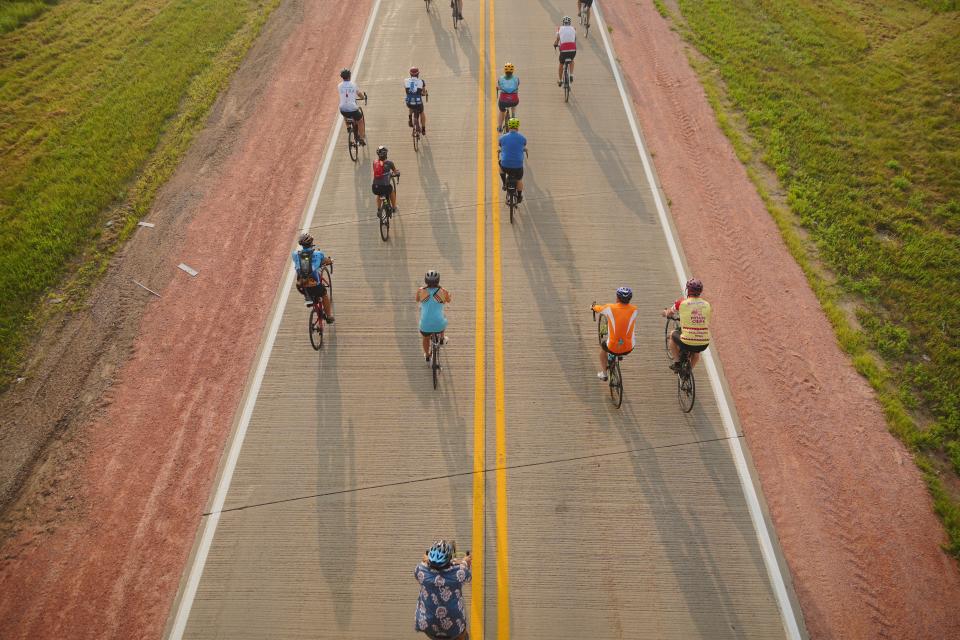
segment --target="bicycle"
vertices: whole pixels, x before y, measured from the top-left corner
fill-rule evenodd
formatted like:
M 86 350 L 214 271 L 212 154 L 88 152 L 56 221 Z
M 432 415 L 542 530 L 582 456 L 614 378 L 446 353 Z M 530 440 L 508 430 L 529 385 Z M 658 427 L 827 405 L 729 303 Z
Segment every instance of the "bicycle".
M 390 220 L 391 220 L 395 211 L 388 196 L 381 197 L 381 202 L 378 207 L 377 214 L 379 221 L 381 239 L 386 242 L 389 237 Z M 396 193 L 398 187 L 399 175 L 391 175 L 391 182 L 393 189 L 393 193 Z
M 425 8 L 427 13 L 430 13 L 431 9 L 431 0 L 424 0 L 425 4 Z
M 615 407 L 620 408 L 622 404 L 623 394 L 623 389 L 622 376 L 620 366 L 623 356 L 607 352 L 607 363 L 606 370 L 610 394 Z M 607 317 L 601 313 L 598 323 L 598 339 L 601 349 L 606 343 L 609 336 L 609 330 Z M 591 310 L 598 303 L 594 302 L 591 306 Z M 597 315 L 595 311 L 592 312 L 595 320 Z
M 413 120 L 412 135 L 413 145 L 415 152 L 418 152 L 422 133 L 419 115 L 418 113 L 412 113 L 412 122 Z M 424 94 L 424 98 L 428 103 L 428 94 Z
M 455 30 L 459 29 L 458 28 L 458 22 L 462 20 L 462 0 L 451 0 L 451 4 L 453 15 L 453 25 Z
M 443 341 L 440 333 L 433 333 L 430 335 L 431 347 L 431 368 L 432 372 L 433 388 L 437 389 L 441 369 L 440 360 L 440 352 Z
M 580 23 L 584 28 L 584 37 L 588 38 L 589 31 L 590 25 L 590 14 L 591 10 L 589 5 L 581 10 L 580 15 Z
M 564 101 L 568 103 L 571 89 L 569 66 L 571 61 L 565 59 L 563 62 L 561 86 L 562 86 L 564 93 Z M 555 51 L 559 47 L 554 45 Z
M 308 332 L 311 345 L 314 350 L 319 351 L 323 344 L 324 328 L 326 314 L 323 307 L 322 299 L 318 298 L 312 303 L 308 323 Z M 333 265 L 329 264 L 322 267 L 320 271 L 320 283 L 325 286 L 331 303 L 331 311 L 333 304 L 333 294 L 332 275 Z
M 506 191 L 506 203 L 509 208 L 510 222 L 512 225 L 514 221 L 514 213 L 518 205 L 517 185 L 517 181 L 515 177 L 507 173 L 505 181 Z
M 359 153 L 359 142 L 357 136 L 357 121 L 351 118 L 345 120 L 348 134 L 347 137 L 348 152 L 352 161 L 357 162 Z M 362 109 L 358 107 L 360 114 L 362 120 L 364 116 Z M 365 94 L 363 99 L 365 107 L 367 103 L 367 98 Z
M 681 350 L 679 361 L 676 368 L 678 401 L 683 413 L 689 413 L 694 407 L 696 391 L 694 374 L 690 364 L 688 352 Z M 674 316 L 670 316 L 666 319 L 664 344 L 668 360 L 672 365 L 674 361 L 670 349 L 670 345 L 674 331 L 680 329 L 680 319 Z

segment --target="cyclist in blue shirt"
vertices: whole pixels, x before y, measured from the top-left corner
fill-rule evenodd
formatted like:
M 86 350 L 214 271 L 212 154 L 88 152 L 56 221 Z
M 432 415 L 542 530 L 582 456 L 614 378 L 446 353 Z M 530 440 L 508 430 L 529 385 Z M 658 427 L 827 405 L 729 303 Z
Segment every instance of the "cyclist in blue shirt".
M 507 109 L 514 108 L 518 105 L 519 101 L 518 93 L 519 83 L 519 78 L 514 75 L 515 67 L 512 63 L 508 62 L 504 65 L 504 75 L 499 78 L 497 83 L 499 116 L 497 131 L 499 133 L 503 131 Z
M 408 125 L 413 128 L 413 117 L 419 116 L 421 134 L 426 136 L 424 104 L 423 98 L 428 96 L 424 81 L 419 77 L 419 70 L 416 66 L 409 69 L 410 76 L 404 81 L 405 97 L 405 102 L 408 109 Z
M 303 233 L 299 238 L 300 249 L 292 252 L 292 259 L 297 276 L 296 288 L 304 297 L 308 307 L 314 305 L 317 300 L 322 300 L 324 313 L 327 323 L 334 323 L 334 318 L 331 314 L 331 301 L 325 286 L 321 280 L 319 271 L 323 266 L 333 264 L 333 259 L 314 247 L 314 238 L 308 233 Z
M 439 540 L 432 545 L 414 571 L 414 576 L 420 585 L 415 621 L 415 630 L 424 634 L 432 640 L 448 639 L 453 640 L 467 640 L 468 636 L 466 617 L 462 591 L 464 584 L 471 581 L 471 559 L 469 552 L 464 559 L 454 559 L 454 546 L 445 540 Z
M 506 176 L 509 175 L 517 180 L 517 201 L 522 203 L 524 157 L 527 153 L 527 140 L 519 131 L 519 120 L 515 118 L 510 118 L 507 123 L 508 132 L 499 138 L 499 155 L 500 175 L 503 188 L 506 189 Z
M 444 332 L 448 324 L 443 307 L 452 301 L 452 297 L 449 291 L 439 286 L 440 276 L 436 270 L 428 270 L 425 275 L 425 286 L 419 288 L 416 294 L 416 300 L 420 307 L 419 329 L 422 337 L 422 347 L 426 361 L 430 363 L 430 337 L 434 334 L 440 334 L 441 341 L 445 342 Z

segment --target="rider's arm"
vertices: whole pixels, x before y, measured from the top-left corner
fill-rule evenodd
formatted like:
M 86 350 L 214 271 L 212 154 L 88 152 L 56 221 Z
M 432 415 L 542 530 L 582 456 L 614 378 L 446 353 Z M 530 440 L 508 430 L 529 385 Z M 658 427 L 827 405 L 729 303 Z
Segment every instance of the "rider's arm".
M 451 293 L 447 290 L 443 288 L 440 289 L 443 291 L 443 296 L 445 304 L 446 303 L 450 303 L 452 299 L 452 297 Z
M 424 287 L 420 287 L 416 293 L 415 298 L 416 302 L 421 302 L 426 300 L 427 295 Z

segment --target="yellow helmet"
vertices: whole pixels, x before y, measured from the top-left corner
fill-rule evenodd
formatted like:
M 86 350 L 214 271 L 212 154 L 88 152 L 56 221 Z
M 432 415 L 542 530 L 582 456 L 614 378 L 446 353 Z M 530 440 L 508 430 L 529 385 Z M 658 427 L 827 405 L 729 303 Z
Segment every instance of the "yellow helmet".
M 509 74 L 514 72 L 515 71 L 515 67 L 512 63 L 508 62 L 509 63 L 505 63 L 503 68 L 504 72 L 505 73 Z
M 515 118 L 512 118 L 508 119 L 507 124 L 508 129 L 519 129 L 519 125 L 520 125 L 519 119 Z

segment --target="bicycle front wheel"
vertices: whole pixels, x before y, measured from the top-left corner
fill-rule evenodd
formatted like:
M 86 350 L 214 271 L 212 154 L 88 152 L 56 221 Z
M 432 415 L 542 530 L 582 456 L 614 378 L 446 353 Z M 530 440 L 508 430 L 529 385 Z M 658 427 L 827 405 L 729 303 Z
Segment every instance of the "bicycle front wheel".
M 313 349 L 319 351 L 323 343 L 323 325 L 316 306 L 311 308 L 308 324 L 309 338 Z
M 683 370 L 677 375 L 678 385 L 678 399 L 680 407 L 684 413 L 689 413 L 693 408 L 695 401 L 695 381 L 693 371 L 689 368 L 689 364 L 686 364 Z
M 606 316 L 601 314 L 598 320 L 598 341 L 601 346 L 605 344 L 607 341 L 609 333 L 608 326 L 608 320 Z
M 620 408 L 622 403 L 623 395 L 623 388 L 622 377 L 618 358 L 614 358 L 610 364 L 608 373 L 610 393 L 612 399 L 615 407 Z
M 670 351 L 670 344 L 672 341 L 672 335 L 674 328 L 674 320 L 667 318 L 664 331 L 664 343 L 665 355 L 669 362 L 673 363 L 673 357 Z

